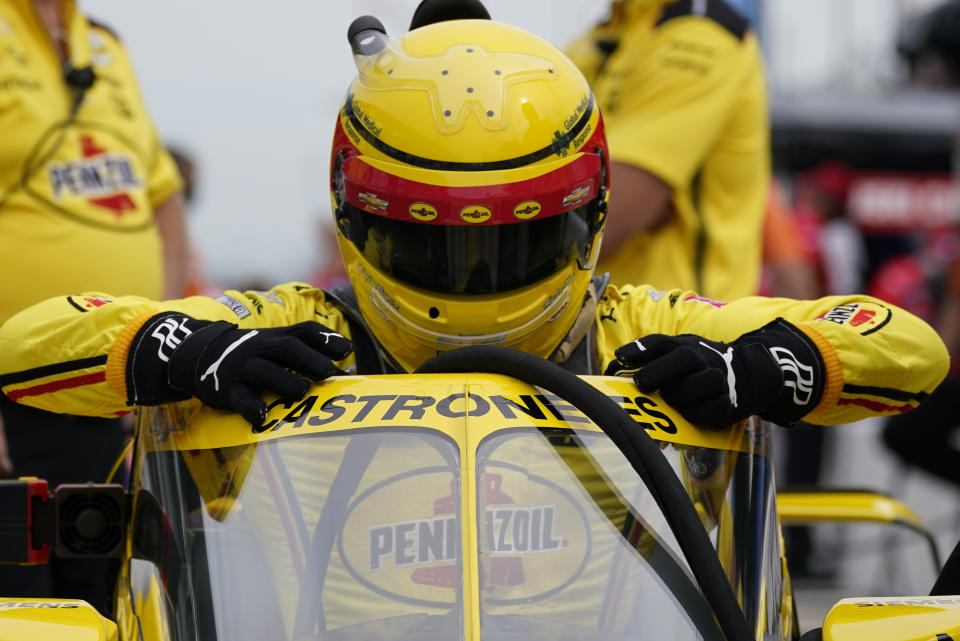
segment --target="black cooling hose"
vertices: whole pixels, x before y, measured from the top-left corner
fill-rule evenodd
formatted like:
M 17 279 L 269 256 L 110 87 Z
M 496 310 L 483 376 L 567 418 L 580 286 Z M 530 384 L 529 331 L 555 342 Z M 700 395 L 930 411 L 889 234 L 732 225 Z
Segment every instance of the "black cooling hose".
M 598 390 L 559 366 L 525 352 L 498 346 L 467 346 L 439 354 L 425 362 L 415 373 L 493 373 L 509 376 L 529 384 L 541 387 L 569 402 L 594 422 L 620 450 L 644 482 L 666 519 L 705 597 L 713 609 L 722 632 L 729 641 L 749 641 L 753 639 L 748 624 L 699 517 L 681 482 L 652 438 L 619 406 Z

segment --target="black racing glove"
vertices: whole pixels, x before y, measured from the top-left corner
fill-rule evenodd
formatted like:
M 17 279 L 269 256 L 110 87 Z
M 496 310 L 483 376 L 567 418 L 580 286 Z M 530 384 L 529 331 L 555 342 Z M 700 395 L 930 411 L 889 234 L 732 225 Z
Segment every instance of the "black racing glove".
M 722 427 L 755 414 L 781 425 L 789 425 L 801 419 L 819 403 L 825 383 L 825 367 L 818 349 L 809 337 L 785 320 L 777 319 L 760 329 L 743 335 L 731 343 L 715 342 L 690 334 L 674 336 L 652 334 L 622 346 L 615 351 L 615 359 L 606 370 L 606 375 L 631 375 L 642 392 L 659 391 L 662 398 L 692 423 Z
M 353 349 L 348 339 L 316 322 L 308 321 L 285 327 L 242 329 L 231 323 L 198 320 L 181 313 L 165 312 L 152 317 L 139 330 L 131 345 L 127 362 L 126 377 L 129 405 L 150 405 L 196 397 L 211 407 L 238 412 L 255 427 L 261 425 L 266 416 L 266 404 L 259 398 L 262 391 L 274 392 L 286 401 L 298 400 L 307 393 L 310 383 L 305 379 L 320 380 L 343 372 L 332 362 L 345 358 Z

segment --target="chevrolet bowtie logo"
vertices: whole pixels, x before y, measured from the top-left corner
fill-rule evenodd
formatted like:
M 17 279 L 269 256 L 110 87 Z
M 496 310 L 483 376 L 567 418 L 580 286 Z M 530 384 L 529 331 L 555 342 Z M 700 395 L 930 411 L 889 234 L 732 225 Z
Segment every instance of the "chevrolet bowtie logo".
M 560 206 L 565 207 L 576 204 L 583 200 L 589 194 L 589 187 L 580 187 L 564 197 Z
M 380 198 L 376 195 L 371 193 L 359 193 L 358 196 L 359 200 L 372 209 L 384 209 L 388 206 L 389 202 Z
M 483 47 L 474 44 L 452 46 L 444 56 L 421 58 L 409 57 L 394 50 L 386 50 L 377 57 L 373 63 L 362 68 L 359 79 L 361 85 L 372 90 L 411 89 L 426 91 L 430 94 L 436 120 L 441 131 L 447 134 L 455 133 L 463 127 L 470 113 L 474 113 L 487 130 L 501 130 L 509 124 L 505 112 L 510 87 L 517 82 L 531 80 L 551 80 L 555 78 L 553 63 L 543 58 L 522 54 L 489 53 Z

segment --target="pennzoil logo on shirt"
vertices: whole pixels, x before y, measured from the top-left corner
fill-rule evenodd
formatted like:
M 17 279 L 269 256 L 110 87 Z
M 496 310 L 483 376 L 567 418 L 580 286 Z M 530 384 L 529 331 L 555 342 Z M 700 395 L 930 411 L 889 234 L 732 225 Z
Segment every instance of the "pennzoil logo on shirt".
M 141 187 L 143 183 L 136 175 L 129 157 L 122 154 L 107 153 L 69 162 L 52 164 L 48 170 L 54 201 L 61 201 L 65 194 L 83 197 L 101 197 Z
M 532 201 L 525 201 L 514 207 L 513 214 L 517 218 L 523 220 L 534 218 L 542 211 L 542 207 L 539 202 L 531 200 Z
M 436 208 L 427 203 L 419 202 L 410 205 L 407 212 L 414 218 L 421 221 L 428 222 L 437 218 L 438 212 Z
M 126 212 L 138 209 L 129 192 L 143 188 L 144 182 L 136 174 L 130 155 L 111 151 L 101 145 L 91 134 L 83 134 L 77 139 L 83 158 L 57 163 L 51 163 L 48 168 L 52 199 L 57 203 L 67 196 L 86 198 L 90 204 L 110 211 L 119 218 Z
M 486 207 L 479 205 L 471 205 L 461 209 L 460 214 L 461 219 L 468 223 L 475 224 L 485 223 L 491 219 L 492 215 L 491 211 Z

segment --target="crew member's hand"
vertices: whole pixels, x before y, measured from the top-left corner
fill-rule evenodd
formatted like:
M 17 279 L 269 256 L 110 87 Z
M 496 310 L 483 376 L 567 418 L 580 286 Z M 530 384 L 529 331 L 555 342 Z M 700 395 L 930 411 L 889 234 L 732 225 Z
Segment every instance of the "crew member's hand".
M 261 425 L 266 415 L 266 405 L 260 397 L 263 392 L 274 392 L 287 401 L 299 400 L 307 393 L 311 380 L 317 381 L 343 372 L 333 363 L 346 357 L 352 350 L 351 341 L 316 322 L 308 321 L 287 327 L 242 329 L 231 323 L 202 321 L 177 313 L 165 313 L 150 318 L 138 333 L 130 350 L 127 367 L 129 404 L 155 404 L 195 396 L 211 407 L 238 412 L 254 426 Z
M 722 427 L 755 414 L 784 426 L 796 422 L 816 407 L 822 394 L 825 377 L 823 361 L 817 348 L 807 336 L 788 322 L 779 319 L 756 331 L 743 335 L 731 343 L 715 342 L 693 334 L 670 336 L 654 333 L 616 349 L 616 359 L 607 367 L 607 375 L 631 375 L 642 392 L 658 391 L 663 399 L 692 423 Z

